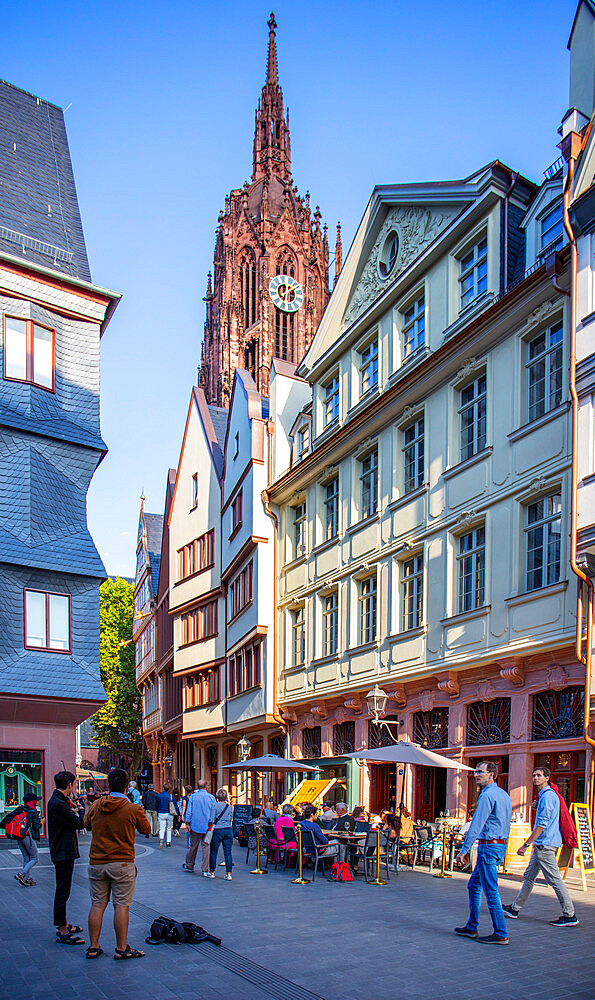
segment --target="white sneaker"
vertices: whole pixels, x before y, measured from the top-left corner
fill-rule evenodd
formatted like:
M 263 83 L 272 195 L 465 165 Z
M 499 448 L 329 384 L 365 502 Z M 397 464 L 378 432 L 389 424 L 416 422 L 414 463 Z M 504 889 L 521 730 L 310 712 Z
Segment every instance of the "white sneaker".
M 215 874 L 210 872 L 203 872 L 203 877 L 211 878 L 215 878 Z
M 230 881 L 232 880 L 232 876 L 230 873 L 226 873 L 226 874 L 224 877 L 225 880 Z

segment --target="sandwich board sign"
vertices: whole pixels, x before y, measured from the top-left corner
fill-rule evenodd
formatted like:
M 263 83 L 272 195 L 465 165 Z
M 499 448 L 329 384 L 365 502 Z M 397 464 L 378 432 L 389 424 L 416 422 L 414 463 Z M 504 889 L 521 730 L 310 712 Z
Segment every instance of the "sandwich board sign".
M 595 852 L 591 819 L 589 807 L 586 803 L 573 803 L 569 809 L 573 816 L 577 832 L 579 863 L 581 870 L 583 889 L 587 890 L 585 875 L 595 873 Z

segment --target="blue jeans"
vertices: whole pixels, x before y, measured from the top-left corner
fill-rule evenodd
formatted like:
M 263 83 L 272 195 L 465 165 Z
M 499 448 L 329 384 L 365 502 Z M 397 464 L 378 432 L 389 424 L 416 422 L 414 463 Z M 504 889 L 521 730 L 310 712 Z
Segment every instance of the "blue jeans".
M 468 889 L 470 910 L 467 926 L 470 930 L 477 931 L 481 906 L 481 898 L 482 890 L 485 895 L 495 934 L 499 937 L 508 937 L 506 924 L 499 893 L 497 868 L 502 862 L 505 856 L 506 844 L 488 844 L 478 845 L 477 862 L 468 883 Z
M 23 864 L 19 873 L 27 876 L 32 868 L 38 861 L 38 852 L 36 843 L 28 833 L 27 836 L 17 841 L 23 858 Z
M 219 846 L 222 844 L 224 855 L 227 874 L 231 874 L 232 868 L 232 859 L 233 827 L 225 827 L 218 829 L 214 829 L 212 835 L 210 847 L 210 870 L 213 874 L 215 871 Z

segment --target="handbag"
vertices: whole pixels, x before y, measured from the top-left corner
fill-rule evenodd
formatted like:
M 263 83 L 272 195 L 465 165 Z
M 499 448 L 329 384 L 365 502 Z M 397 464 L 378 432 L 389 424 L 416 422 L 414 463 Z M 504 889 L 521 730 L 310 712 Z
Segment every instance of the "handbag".
M 221 811 L 218 816 L 215 817 L 213 823 L 209 828 L 203 838 L 203 843 L 207 844 L 211 843 L 214 826 L 216 825 L 230 806 L 227 802 L 224 807 Z
M 174 816 L 178 815 L 178 812 L 174 802 L 173 797 L 170 797 L 170 799 L 168 809 L 170 815 Z

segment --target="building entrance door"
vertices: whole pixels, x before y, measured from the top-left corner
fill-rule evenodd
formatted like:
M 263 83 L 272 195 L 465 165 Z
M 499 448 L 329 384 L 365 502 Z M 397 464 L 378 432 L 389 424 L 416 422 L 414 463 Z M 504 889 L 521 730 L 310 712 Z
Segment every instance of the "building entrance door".
M 422 766 L 416 766 L 416 788 L 414 815 L 419 822 L 433 822 L 435 818 L 445 811 L 446 803 L 446 769 Z
M 396 794 L 396 768 L 394 764 L 388 763 L 370 764 L 370 813 L 379 814 L 381 810 L 386 809 L 392 812 L 395 808 Z

